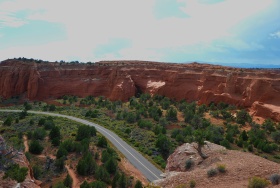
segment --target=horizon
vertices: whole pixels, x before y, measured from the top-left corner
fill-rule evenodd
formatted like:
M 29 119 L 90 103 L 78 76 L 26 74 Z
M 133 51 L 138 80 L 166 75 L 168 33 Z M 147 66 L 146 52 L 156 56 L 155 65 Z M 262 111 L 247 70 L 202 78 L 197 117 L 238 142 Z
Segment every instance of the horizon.
M 12 58 L 24 57 L 49 61 L 78 61 L 82 62 L 108 60 L 141 60 L 178 63 L 195 62 L 247 68 L 280 68 L 280 14 L 278 9 L 280 2 L 276 0 L 249 0 L 245 1 L 237 0 L 178 0 L 174 1 L 168 0 L 146 0 L 139 2 L 121 0 L 117 2 L 106 0 L 101 2 L 85 0 L 80 2 L 56 1 L 46 1 L 27 0 L 23 2 L 19 0 L 1 0 L 0 5 L 0 61 Z

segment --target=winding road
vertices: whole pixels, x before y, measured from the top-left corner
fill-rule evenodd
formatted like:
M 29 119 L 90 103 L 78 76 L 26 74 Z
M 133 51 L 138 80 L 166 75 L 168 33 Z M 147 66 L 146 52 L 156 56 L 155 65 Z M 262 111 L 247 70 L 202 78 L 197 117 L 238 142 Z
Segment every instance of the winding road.
M 34 111 L 28 111 L 28 113 L 37 114 L 41 114 L 45 115 L 61 117 L 65 118 L 91 126 L 94 126 L 97 130 L 97 131 L 103 135 L 121 152 L 130 162 L 133 165 L 140 171 L 141 171 L 144 176 L 151 182 L 155 180 L 161 179 L 160 174 L 162 174 L 162 172 L 158 169 L 150 162 L 145 158 L 137 151 L 129 145 L 113 132 L 95 123 L 79 118 L 71 116 L 53 113 L 48 112 Z M 21 112 L 21 110 L 12 110 L 0 109 L 0 112 Z

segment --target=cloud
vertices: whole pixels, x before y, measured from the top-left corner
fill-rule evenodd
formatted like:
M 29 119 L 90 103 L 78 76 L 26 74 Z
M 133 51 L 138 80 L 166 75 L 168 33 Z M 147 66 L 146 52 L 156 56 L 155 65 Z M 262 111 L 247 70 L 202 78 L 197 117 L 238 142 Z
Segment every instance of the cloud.
M 212 51 L 222 52 L 230 48 L 242 50 L 250 50 L 263 48 L 256 42 L 247 42 L 239 38 L 233 29 L 237 27 L 240 22 L 251 17 L 268 8 L 274 0 L 229 0 L 225 1 L 217 0 L 177 0 L 176 7 L 172 10 L 180 10 L 180 17 L 173 16 L 173 12 L 160 12 L 160 18 L 156 17 L 155 8 L 162 1 L 150 0 L 144 0 L 140 1 L 132 0 L 120 0 L 116 1 L 112 0 L 83 0 L 79 1 L 59 0 L 50 0 L 46 1 L 40 0 L 15 0 L 0 2 L 0 27 L 19 27 L 27 23 L 37 21 L 43 21 L 49 24 L 60 24 L 64 29 L 65 33 L 65 37 L 62 41 L 56 42 L 50 42 L 34 46 L 27 44 L 6 49 L 0 52 L 0 58 L 7 57 L 21 56 L 25 56 L 50 60 L 50 58 L 54 60 L 77 58 L 78 60 L 85 61 L 94 60 L 98 48 L 111 44 L 116 39 L 128 41 L 129 45 L 125 45 L 121 48 L 116 47 L 102 53 L 102 58 L 163 60 L 167 57 L 164 53 L 165 50 L 171 50 L 184 52 L 191 51 L 195 54 L 200 54 Z M 24 15 L 17 15 L 24 10 Z M 216 45 L 217 40 L 221 42 Z
M 19 27 L 27 23 L 25 20 L 18 18 L 12 13 L 8 12 L 1 11 L 0 14 L 0 28 L 9 27 Z
M 280 31 L 276 31 L 278 32 L 271 33 L 270 36 L 274 38 L 280 38 Z

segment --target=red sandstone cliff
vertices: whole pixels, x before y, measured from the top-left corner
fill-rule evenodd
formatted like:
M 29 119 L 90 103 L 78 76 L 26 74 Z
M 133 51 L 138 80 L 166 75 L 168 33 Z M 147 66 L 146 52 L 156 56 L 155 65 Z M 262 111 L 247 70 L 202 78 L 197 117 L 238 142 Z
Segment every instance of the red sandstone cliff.
M 81 64 L 38 63 L 28 62 L 22 62 L 18 60 L 5 60 L 0 65 L 0 95 L 6 99 L 12 96 L 23 95 L 31 100 L 40 100 L 50 98 L 56 98 L 65 95 L 76 95 L 82 97 L 90 95 L 97 96 L 104 96 L 114 100 L 127 100 L 138 92 L 148 92 L 152 94 L 158 94 L 179 100 L 184 99 L 191 101 L 196 100 L 200 103 L 220 102 L 222 101 L 228 103 L 246 107 L 253 107 L 256 114 L 261 115 L 263 111 L 268 116 L 280 121 L 280 70 L 262 70 L 242 69 L 194 63 L 190 64 L 173 64 L 137 61 L 124 61 L 98 62 L 93 65 Z

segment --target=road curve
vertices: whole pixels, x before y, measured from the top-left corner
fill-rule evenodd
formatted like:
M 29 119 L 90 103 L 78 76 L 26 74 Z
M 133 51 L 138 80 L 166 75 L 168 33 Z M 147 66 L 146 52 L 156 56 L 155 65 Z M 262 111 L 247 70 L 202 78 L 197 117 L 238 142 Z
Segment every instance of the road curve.
M 137 151 L 129 145 L 113 132 L 95 123 L 79 118 L 71 116 L 53 113 L 48 112 L 34 111 L 28 111 L 28 113 L 39 114 L 61 117 L 65 118 L 88 125 L 93 126 L 97 129 L 97 131 L 103 135 L 121 152 L 137 169 L 141 171 L 144 176 L 151 182 L 155 180 L 161 179 L 160 174 L 162 174 L 162 172 L 158 169 L 150 162 L 145 158 Z M 12 110 L 0 109 L 0 112 L 21 112 L 21 110 Z

